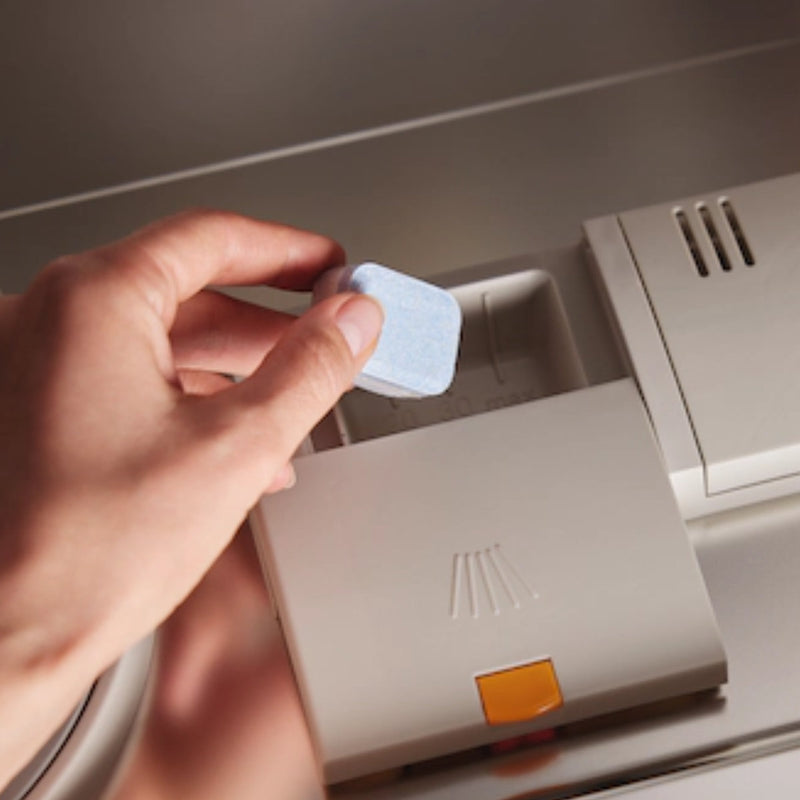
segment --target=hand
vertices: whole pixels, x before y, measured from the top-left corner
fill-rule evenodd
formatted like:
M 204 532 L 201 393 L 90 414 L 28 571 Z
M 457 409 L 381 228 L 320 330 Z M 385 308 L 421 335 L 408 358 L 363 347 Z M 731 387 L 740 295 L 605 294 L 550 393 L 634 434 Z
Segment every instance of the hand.
M 170 800 L 181 798 L 199 800 L 279 798 L 283 800 L 309 800 L 324 796 L 285 647 L 270 607 L 250 532 L 245 526 L 190 595 L 160 628 L 154 681 L 141 732 L 127 758 L 109 800 Z
M 308 290 L 319 272 L 344 260 L 337 244 L 319 236 L 219 212 L 191 212 L 157 223 L 115 244 L 58 260 L 43 271 L 25 295 L 0 299 L 0 503 L 4 515 L 0 540 L 0 742 L 0 786 L 10 779 L 67 714 L 95 676 L 168 616 L 214 562 L 261 493 L 293 482 L 288 460 L 307 432 L 346 390 L 371 353 L 382 322 L 380 308 L 365 296 L 338 295 L 312 308 L 298 320 L 202 290 L 208 285 L 268 283 L 281 288 Z M 219 374 L 250 374 L 241 384 L 223 384 Z

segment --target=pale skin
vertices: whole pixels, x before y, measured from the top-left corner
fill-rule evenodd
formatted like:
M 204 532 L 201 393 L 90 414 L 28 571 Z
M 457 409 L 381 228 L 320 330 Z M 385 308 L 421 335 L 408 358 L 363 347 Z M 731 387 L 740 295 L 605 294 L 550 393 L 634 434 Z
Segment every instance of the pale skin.
M 306 434 L 350 385 L 373 350 L 383 320 L 379 306 L 366 296 L 336 295 L 296 318 L 229 299 L 205 288 L 214 285 L 264 284 L 306 291 L 322 270 L 343 262 L 342 248 L 325 237 L 222 212 L 194 211 L 158 222 L 115 244 L 60 259 L 44 269 L 24 295 L 0 298 L 0 510 L 0 787 L 4 786 L 64 719 L 96 676 L 136 641 L 163 622 L 209 570 L 261 494 L 288 488 L 295 480 L 289 459 Z M 249 376 L 233 385 L 222 374 Z

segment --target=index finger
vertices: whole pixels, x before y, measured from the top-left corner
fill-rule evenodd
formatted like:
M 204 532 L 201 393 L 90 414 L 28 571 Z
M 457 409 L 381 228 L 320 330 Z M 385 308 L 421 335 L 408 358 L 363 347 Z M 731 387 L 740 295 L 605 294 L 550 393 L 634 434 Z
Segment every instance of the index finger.
M 322 270 L 344 263 L 345 256 L 342 247 L 329 238 L 281 224 L 261 221 L 233 213 L 213 210 L 192 210 L 158 221 L 100 250 L 110 269 L 118 270 L 120 276 L 139 283 L 167 326 L 171 325 L 180 304 L 208 285 L 243 285 L 266 284 L 282 289 L 309 290 L 315 278 Z

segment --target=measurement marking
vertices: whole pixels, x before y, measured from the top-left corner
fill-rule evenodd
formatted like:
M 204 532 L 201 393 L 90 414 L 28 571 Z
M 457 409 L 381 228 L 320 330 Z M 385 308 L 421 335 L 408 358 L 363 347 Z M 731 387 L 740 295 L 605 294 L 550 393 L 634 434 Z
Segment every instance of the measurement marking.
M 484 584 L 486 588 L 493 614 L 498 615 L 500 611 L 492 582 L 490 578 L 486 564 L 484 553 L 480 551 L 476 553 L 476 557 Z
M 453 569 L 451 593 L 451 617 L 455 620 L 458 616 L 460 603 L 461 583 L 461 577 L 463 557 L 461 554 L 455 554 L 453 561 Z
M 539 593 L 532 590 L 506 557 L 499 544 L 477 550 L 454 554 L 452 559 L 450 595 L 450 617 L 457 620 L 469 606 L 469 615 L 474 619 L 479 619 L 481 615 L 481 604 L 485 603 L 484 614 L 490 609 L 493 616 L 499 616 L 505 608 L 520 609 L 524 603 L 523 591 L 535 600 L 540 598 Z
M 472 618 L 478 618 L 479 614 L 477 587 L 477 577 L 475 573 L 475 561 L 472 553 L 467 553 L 465 557 L 466 561 L 466 574 L 467 580 L 471 614 Z
M 482 308 L 487 332 L 487 340 L 491 362 L 496 379 L 501 384 L 505 384 L 505 377 L 501 369 L 501 363 L 499 359 L 495 323 L 495 318 L 490 293 L 486 292 L 481 295 Z

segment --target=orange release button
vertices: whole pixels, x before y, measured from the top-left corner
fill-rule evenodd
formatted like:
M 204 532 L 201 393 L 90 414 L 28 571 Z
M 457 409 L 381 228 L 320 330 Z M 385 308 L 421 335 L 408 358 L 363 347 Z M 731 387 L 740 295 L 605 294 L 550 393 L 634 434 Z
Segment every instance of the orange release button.
M 558 708 L 564 703 L 551 659 L 547 659 L 528 664 L 479 676 L 475 679 L 478 687 L 487 724 L 495 725 L 526 721 Z

